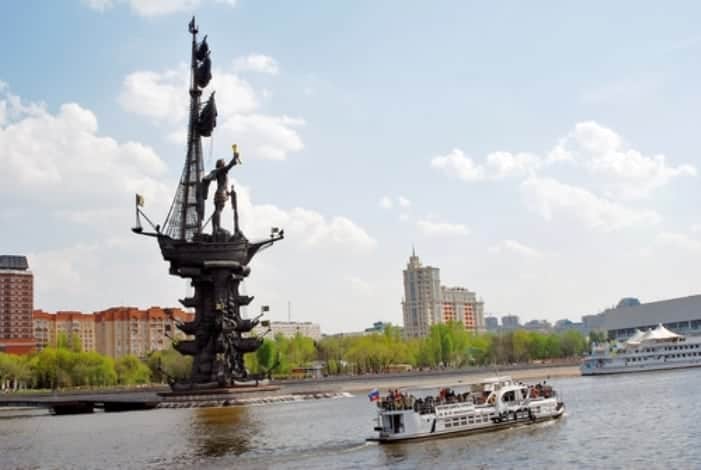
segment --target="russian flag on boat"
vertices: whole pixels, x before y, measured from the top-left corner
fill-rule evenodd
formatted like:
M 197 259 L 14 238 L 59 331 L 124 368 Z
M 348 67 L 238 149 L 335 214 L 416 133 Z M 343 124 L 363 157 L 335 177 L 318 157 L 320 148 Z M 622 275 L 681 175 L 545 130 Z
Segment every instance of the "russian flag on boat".
M 368 395 L 369 400 L 372 402 L 380 399 L 380 393 L 378 389 L 376 388 L 374 388 Z

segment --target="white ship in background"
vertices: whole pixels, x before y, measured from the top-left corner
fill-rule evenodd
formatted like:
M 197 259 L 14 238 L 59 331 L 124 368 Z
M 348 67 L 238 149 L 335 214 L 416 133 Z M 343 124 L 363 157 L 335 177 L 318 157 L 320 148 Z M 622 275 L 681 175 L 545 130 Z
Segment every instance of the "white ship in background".
M 636 329 L 634 335 L 622 343 L 618 343 L 613 346 L 607 343 L 593 345 L 591 355 L 587 357 L 581 367 L 582 375 L 598 375 L 696 367 L 701 366 L 701 336 L 691 336 L 687 337 L 674 333 L 660 324 L 656 328 L 645 332 Z

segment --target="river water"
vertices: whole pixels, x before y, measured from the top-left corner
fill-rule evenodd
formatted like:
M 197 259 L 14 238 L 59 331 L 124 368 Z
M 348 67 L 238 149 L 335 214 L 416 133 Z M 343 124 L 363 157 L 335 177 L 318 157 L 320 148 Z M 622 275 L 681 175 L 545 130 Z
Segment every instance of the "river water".
M 137 412 L 65 416 L 50 416 L 44 411 L 0 410 L 0 468 L 100 468 L 289 468 L 320 469 L 389 467 L 400 469 L 429 468 L 443 469 L 474 468 L 701 468 L 701 368 L 684 370 L 603 377 L 577 377 L 549 381 L 558 389 L 567 406 L 567 414 L 561 420 L 527 427 L 479 435 L 391 445 L 366 444 L 365 438 L 371 435 L 376 411 L 365 395 L 348 398 L 255 406 L 244 408 L 164 409 Z

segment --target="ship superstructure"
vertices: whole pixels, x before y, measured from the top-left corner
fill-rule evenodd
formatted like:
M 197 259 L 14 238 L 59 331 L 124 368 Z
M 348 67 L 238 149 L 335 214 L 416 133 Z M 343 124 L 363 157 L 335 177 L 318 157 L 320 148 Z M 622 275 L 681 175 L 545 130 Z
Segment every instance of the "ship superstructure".
M 659 324 L 656 328 L 643 332 L 638 330 L 628 339 L 621 343 L 611 343 L 593 344 L 591 353 L 584 361 L 581 367 L 582 375 L 600 375 L 695 367 L 701 366 L 701 336 L 685 336 L 677 334 Z

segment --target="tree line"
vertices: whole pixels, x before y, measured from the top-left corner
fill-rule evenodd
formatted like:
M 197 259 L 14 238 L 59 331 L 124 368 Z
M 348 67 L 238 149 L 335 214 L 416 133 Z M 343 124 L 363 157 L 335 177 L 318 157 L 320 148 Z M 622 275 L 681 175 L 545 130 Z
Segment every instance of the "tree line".
M 257 352 L 246 357 L 247 368 L 255 372 L 272 371 L 272 375 L 289 376 L 293 369 L 306 366 L 314 362 L 321 364 L 326 375 L 380 373 L 396 369 L 396 365 L 406 365 L 415 368 L 453 368 L 521 363 L 544 360 L 579 357 L 585 353 L 588 345 L 588 338 L 574 330 L 561 333 L 543 333 L 532 331 L 518 330 L 496 334 L 491 333 L 475 334 L 466 330 L 460 322 L 432 325 L 429 335 L 423 338 L 404 338 L 397 327 L 388 326 L 383 333 L 360 336 L 328 336 L 315 343 L 311 338 L 299 336 L 290 339 L 280 336 L 265 340 L 263 345 Z
M 0 390 L 25 388 L 38 389 L 53 389 L 79 387 L 91 387 L 146 384 L 151 381 L 151 369 L 136 356 L 126 356 L 116 359 L 93 352 L 83 352 L 79 338 L 75 335 L 59 334 L 55 347 L 48 347 L 39 352 L 23 356 L 0 353 Z
M 423 338 L 403 338 L 399 329 L 390 325 L 383 332 L 364 336 L 327 336 L 318 341 L 300 335 L 290 338 L 279 335 L 271 339 L 266 339 L 256 353 L 246 355 L 246 366 L 252 373 L 263 373 L 279 378 L 294 376 L 297 369 L 319 364 L 324 375 L 380 373 L 396 370 L 399 364 L 414 368 L 454 368 L 511 364 L 553 359 L 579 357 L 586 351 L 588 339 L 577 331 L 547 334 L 533 331 L 519 330 L 497 334 L 476 334 L 466 331 L 460 322 L 432 325 L 429 335 Z M 181 355 L 172 348 L 153 352 L 143 359 L 135 356 L 126 356 L 116 359 L 93 352 L 83 352 L 77 336 L 59 335 L 56 346 L 25 356 L 16 356 L 0 353 L 0 389 L 15 388 L 51 389 L 77 387 L 98 387 L 155 383 L 166 383 L 172 379 L 184 379 L 189 377 L 192 359 Z

